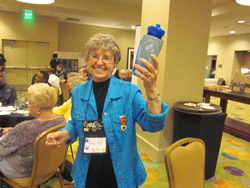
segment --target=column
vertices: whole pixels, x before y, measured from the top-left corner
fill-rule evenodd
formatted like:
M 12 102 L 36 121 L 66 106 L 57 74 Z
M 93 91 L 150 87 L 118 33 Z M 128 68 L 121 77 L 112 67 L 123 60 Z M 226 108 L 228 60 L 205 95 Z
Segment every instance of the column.
M 174 103 L 178 101 L 201 101 L 202 97 L 205 72 L 209 34 L 212 4 L 212 0 L 201 1 L 199 0 L 191 0 L 187 1 L 179 0 L 143 0 L 142 4 L 141 27 L 141 36 L 147 32 L 148 25 L 154 25 L 158 22 L 166 32 L 163 38 L 164 44 L 158 58 L 160 63 L 160 72 L 158 77 L 157 84 L 162 100 L 169 105 L 169 111 L 164 130 L 157 133 L 151 133 L 143 132 L 139 126 L 137 128 L 137 138 L 144 151 L 147 151 L 154 161 L 163 161 L 166 148 L 172 143 L 173 136 L 174 110 Z M 140 88 L 143 88 L 143 83 L 139 79 L 138 84 Z M 145 95 L 144 88 L 142 90 L 144 97 Z

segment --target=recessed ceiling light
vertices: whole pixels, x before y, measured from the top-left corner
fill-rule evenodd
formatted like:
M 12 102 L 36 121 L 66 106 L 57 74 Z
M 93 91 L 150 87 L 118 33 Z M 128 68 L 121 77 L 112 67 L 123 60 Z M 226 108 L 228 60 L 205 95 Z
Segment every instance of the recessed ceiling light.
M 233 30 L 228 33 L 233 34 L 237 32 L 235 31 L 233 31 Z
M 133 25 L 132 27 L 131 25 L 131 29 L 133 29 L 133 30 L 137 27 Z
M 236 0 L 237 3 L 242 5 L 249 6 L 250 6 L 250 0 Z
M 239 20 L 238 23 L 245 23 L 247 21 L 243 20 Z
M 24 3 L 37 4 L 50 4 L 54 3 L 55 0 L 18 0 L 16 1 Z

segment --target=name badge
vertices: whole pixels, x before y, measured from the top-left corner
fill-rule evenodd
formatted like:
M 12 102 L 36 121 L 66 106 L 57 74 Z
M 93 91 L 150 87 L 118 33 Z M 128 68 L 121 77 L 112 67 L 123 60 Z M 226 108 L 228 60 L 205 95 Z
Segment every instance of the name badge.
M 83 153 L 90 154 L 97 154 L 106 153 L 106 137 L 86 137 L 85 140 L 84 148 Z
M 98 120 L 89 120 L 87 121 L 83 121 L 82 125 L 85 138 L 83 148 L 83 154 L 104 154 L 106 153 L 107 143 L 106 137 L 103 125 L 103 122 Z

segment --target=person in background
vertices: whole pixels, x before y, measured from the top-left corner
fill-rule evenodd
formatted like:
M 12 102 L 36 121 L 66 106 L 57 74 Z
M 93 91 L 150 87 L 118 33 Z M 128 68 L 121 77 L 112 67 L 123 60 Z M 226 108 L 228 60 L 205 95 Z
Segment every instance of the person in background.
M 49 75 L 47 71 L 40 71 L 36 74 L 35 79 L 35 83 L 46 83 L 50 85 L 48 82 L 49 78 Z
M 81 76 L 80 73 L 76 72 L 70 72 L 68 73 L 67 74 L 67 81 L 68 79 L 75 76 Z M 71 92 L 68 86 L 67 87 L 67 82 L 66 80 L 66 87 L 65 88 L 67 91 L 68 96 L 66 96 L 66 100 L 65 101 L 70 98 L 71 98 L 72 90 Z M 66 91 L 63 92 L 66 93 Z
M 52 113 L 52 109 L 55 105 L 57 101 L 57 96 L 55 90 L 47 84 L 41 83 L 36 84 L 32 85 L 28 88 L 29 112 L 35 119 L 22 122 L 16 125 L 13 129 L 9 129 L 7 133 L 0 138 L 0 174 L 1 174 L 9 178 L 14 178 L 27 177 L 31 175 L 33 162 L 33 148 L 36 137 L 43 132 L 48 129 L 52 127 L 57 125 L 66 123 L 63 116 L 56 115 Z
M 66 74 L 63 70 L 63 68 L 62 64 L 58 64 L 56 67 L 56 70 L 55 75 L 59 78 L 60 82 L 60 86 L 61 85 L 65 83 L 66 83 L 67 78 Z
M 70 118 L 71 108 L 72 104 L 71 102 L 71 98 L 70 98 L 60 106 L 56 107 L 53 108 L 53 113 L 59 115 L 63 115 L 66 121 L 67 122 Z M 77 76 L 69 76 L 69 77 L 66 84 L 70 93 L 72 92 L 73 88 L 77 85 L 82 84 L 87 82 L 87 79 L 79 75 L 75 75 Z M 73 154 L 69 149 L 68 151 L 66 159 L 72 163 L 73 165 L 73 159 L 75 158 L 75 154 L 76 154 L 79 143 L 80 142 L 73 142 L 75 143 L 71 144 Z
M 132 80 L 132 70 L 131 69 L 127 69 L 126 72 L 127 81 L 131 82 Z
M 121 69 L 119 71 L 119 76 L 120 80 L 126 80 L 126 71 L 127 70 Z
M 32 85 L 36 83 L 36 79 L 37 73 L 33 75 L 31 85 L 32 83 Z M 51 67 L 50 65 L 46 65 L 45 68 L 46 71 L 52 68 Z M 43 83 L 45 82 L 40 82 Z M 45 74 L 45 76 L 46 76 L 46 75 Z
M 48 69 L 48 71 L 47 71 L 49 75 L 48 83 L 53 87 L 58 89 L 58 94 L 59 98 L 58 103 L 59 104 L 61 105 L 63 102 L 63 98 L 61 89 L 60 82 L 59 78 L 55 75 L 55 73 L 54 69 L 50 68 L 52 69 Z
M 3 71 L 0 71 L 0 102 L 1 102 L 3 106 L 14 106 L 15 102 L 16 99 L 17 101 L 17 96 L 16 91 L 14 87 L 9 85 L 5 83 L 4 74 L 3 76 Z
M 4 71 L 2 72 L 3 74 L 4 82 L 6 82 L 6 73 L 5 75 L 6 62 L 7 62 L 3 54 L 0 53 L 0 70 Z
M 67 124 L 65 128 L 47 136 L 46 145 L 57 148 L 64 144 L 71 144 L 79 138 L 79 145 L 78 150 L 72 171 L 72 177 L 77 188 L 113 188 L 120 187 L 135 188 L 142 184 L 146 179 L 147 174 L 139 155 L 136 144 L 136 122 L 141 126 L 144 131 L 154 132 L 162 130 L 165 124 L 168 107 L 160 98 L 156 83 L 159 71 L 158 66 L 158 58 L 154 55 L 150 55 L 153 61 L 153 65 L 145 59 L 141 59 L 141 63 L 147 68 L 135 64 L 136 73 L 143 83 L 147 100 L 143 98 L 140 88 L 130 82 L 124 82 L 112 76 L 112 72 L 120 60 L 120 49 L 113 36 L 105 34 L 96 34 L 90 38 L 86 45 L 85 56 L 86 61 L 93 79 L 84 84 L 78 85 L 73 89 L 72 98 L 71 120 Z
M 6 64 L 6 60 L 3 54 L 0 53 L 0 70 L 5 71 Z
M 56 71 L 56 67 L 59 63 L 58 60 L 58 56 L 55 52 L 52 56 L 52 61 L 51 59 L 50 63 L 51 68 L 55 69 L 53 70 Z
M 87 67 L 88 66 L 83 66 L 79 68 L 79 72 L 81 75 L 82 76 L 86 78 L 88 79 L 86 80 L 90 80 L 90 76 L 89 71 Z
M 118 79 L 120 79 L 119 76 L 119 69 L 118 71 L 117 67 L 115 67 L 112 73 L 112 75 Z

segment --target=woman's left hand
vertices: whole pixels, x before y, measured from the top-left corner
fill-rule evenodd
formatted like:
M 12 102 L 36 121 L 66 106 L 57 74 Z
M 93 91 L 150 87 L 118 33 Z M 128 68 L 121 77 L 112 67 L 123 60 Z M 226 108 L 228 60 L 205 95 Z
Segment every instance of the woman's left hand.
M 141 58 L 140 60 L 141 62 L 145 67 L 143 67 L 137 64 L 135 64 L 136 72 L 137 76 L 143 80 L 143 82 L 147 97 L 150 99 L 155 98 L 155 97 L 158 92 L 156 84 L 157 79 L 159 71 L 158 69 L 158 65 L 159 65 L 157 57 L 153 54 L 151 56 L 152 61 L 153 59 L 153 64 L 152 64 L 148 61 L 145 59 Z M 145 68 L 146 66 L 148 68 Z

